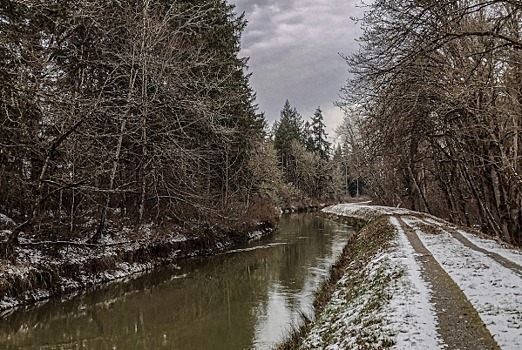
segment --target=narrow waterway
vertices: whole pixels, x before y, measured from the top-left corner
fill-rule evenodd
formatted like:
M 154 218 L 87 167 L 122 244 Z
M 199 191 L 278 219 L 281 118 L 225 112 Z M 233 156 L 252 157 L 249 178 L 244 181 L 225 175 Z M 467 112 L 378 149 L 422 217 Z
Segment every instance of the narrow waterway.
M 238 349 L 268 349 L 283 338 L 300 318 L 301 313 L 311 315 L 313 295 L 338 256 L 352 231 L 348 228 L 312 214 L 285 216 L 281 221 L 278 233 L 239 249 L 210 258 L 184 262 L 181 266 L 163 269 L 126 282 L 116 283 L 65 301 L 54 300 L 27 310 L 18 310 L 0 321 L 0 349 L 191 349 L 231 350 Z

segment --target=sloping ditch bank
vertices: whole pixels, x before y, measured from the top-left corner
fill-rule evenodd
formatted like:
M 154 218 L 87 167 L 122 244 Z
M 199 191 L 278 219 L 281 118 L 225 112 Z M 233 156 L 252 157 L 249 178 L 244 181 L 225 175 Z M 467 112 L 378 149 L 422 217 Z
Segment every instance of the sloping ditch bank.
M 344 299 L 356 298 L 359 294 L 367 293 L 367 288 L 373 288 L 370 305 L 371 308 L 378 308 L 386 300 L 379 285 L 387 283 L 383 279 L 393 278 L 393 276 L 383 276 L 372 285 L 368 285 L 365 280 L 367 267 L 380 250 L 386 250 L 395 232 L 393 226 L 389 223 L 387 215 L 382 215 L 377 212 L 362 212 L 358 215 L 341 215 L 335 212 L 329 207 L 321 212 L 326 218 L 349 225 L 355 228 L 355 233 L 351 236 L 335 264 L 331 267 L 330 274 L 315 295 L 314 306 L 315 320 L 304 318 L 301 326 L 293 331 L 284 342 L 278 345 L 275 350 L 284 350 L 326 348 L 317 344 L 311 345 L 310 340 L 312 329 L 322 327 L 323 322 L 331 317 L 327 308 L 335 294 L 339 294 L 340 290 L 348 292 Z M 362 323 L 360 334 L 349 334 L 360 344 L 354 348 L 365 349 L 364 344 L 374 335 L 364 332 L 364 316 L 360 315 Z M 394 344 L 391 340 L 386 340 L 380 344 L 384 349 Z M 369 320 L 370 323 L 378 323 L 378 320 Z
M 15 247 L 15 254 L 9 259 L 0 259 L 0 317 L 19 306 L 27 305 L 54 297 L 66 295 L 72 292 L 119 280 L 191 257 L 212 255 L 252 240 L 258 239 L 271 233 L 276 229 L 275 224 L 267 221 L 258 223 L 256 228 L 249 233 L 226 230 L 210 227 L 190 236 L 177 233 L 156 232 L 150 227 L 144 227 L 145 237 L 137 240 L 129 241 L 126 235 L 106 237 L 98 244 L 87 244 L 81 241 L 53 242 L 34 242 L 22 236 L 19 245 Z
M 155 231 L 151 225 L 142 227 L 137 239 L 133 240 L 127 238 L 132 235 L 130 227 L 103 237 L 98 244 L 89 244 L 81 240 L 61 241 L 40 241 L 21 235 L 19 245 L 14 248 L 14 253 L 10 259 L 0 259 L 0 317 L 14 308 L 65 295 L 102 284 L 116 281 L 188 258 L 213 255 L 227 250 L 252 240 L 256 240 L 273 232 L 277 227 L 275 223 L 268 221 L 262 221 L 254 228 L 239 232 L 235 230 L 226 230 L 215 227 L 207 227 L 191 230 L 197 234 L 179 234 L 176 229 Z M 320 210 L 328 205 L 328 203 L 297 203 L 279 209 L 282 214 L 313 212 Z M 6 233 L 0 230 L 0 242 Z

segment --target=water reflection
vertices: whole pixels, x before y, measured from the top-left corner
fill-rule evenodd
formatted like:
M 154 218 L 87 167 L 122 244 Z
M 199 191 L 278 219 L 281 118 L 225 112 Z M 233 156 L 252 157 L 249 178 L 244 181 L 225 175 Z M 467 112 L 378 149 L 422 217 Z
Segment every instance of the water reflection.
M 297 322 L 300 312 L 310 313 L 313 294 L 344 245 L 350 232 L 337 224 L 309 214 L 288 217 L 281 220 L 279 233 L 269 238 L 238 250 L 209 259 L 187 263 L 178 270 L 170 268 L 147 275 L 127 283 L 119 283 L 65 302 L 53 301 L 33 310 L 15 312 L 0 322 L 0 349 L 237 349 L 266 349 L 282 338 L 292 322 Z

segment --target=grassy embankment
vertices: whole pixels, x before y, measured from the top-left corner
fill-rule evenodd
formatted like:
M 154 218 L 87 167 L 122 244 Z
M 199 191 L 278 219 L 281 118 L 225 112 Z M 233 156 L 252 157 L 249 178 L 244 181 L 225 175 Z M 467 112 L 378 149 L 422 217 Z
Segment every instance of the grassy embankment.
M 290 334 L 285 342 L 277 346 L 277 350 L 307 349 L 312 347 L 310 337 L 311 329 L 322 329 L 320 338 L 315 341 L 333 343 L 336 339 L 328 339 L 336 335 L 329 334 L 330 324 L 341 317 L 341 311 L 351 307 L 354 311 L 352 321 L 358 331 L 345 335 L 352 338 L 353 344 L 358 344 L 364 348 L 364 344 L 379 343 L 384 347 L 392 346 L 392 340 L 385 335 L 377 336 L 382 339 L 377 339 L 372 329 L 379 327 L 380 319 L 374 314 L 389 298 L 386 292 L 386 288 L 390 281 L 397 276 L 383 271 L 384 267 L 379 267 L 375 270 L 368 267 L 379 253 L 387 250 L 396 232 L 393 226 L 389 223 L 387 215 L 360 218 L 323 214 L 332 219 L 343 222 L 356 228 L 358 232 L 351 236 L 337 262 L 332 266 L 329 278 L 325 281 L 316 294 L 314 304 L 316 320 L 304 319 L 301 327 Z M 340 307 L 332 303 L 332 299 L 340 299 L 345 305 Z

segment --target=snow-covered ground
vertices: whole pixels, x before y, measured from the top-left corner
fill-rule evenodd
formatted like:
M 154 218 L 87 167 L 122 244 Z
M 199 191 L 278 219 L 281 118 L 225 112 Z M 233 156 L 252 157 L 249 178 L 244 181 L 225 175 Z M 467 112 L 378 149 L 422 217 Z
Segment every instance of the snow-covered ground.
M 323 212 L 337 215 L 342 216 L 353 217 L 369 221 L 374 219 L 381 215 L 392 214 L 403 215 L 411 213 L 411 211 L 403 208 L 398 208 L 378 206 L 370 205 L 367 203 L 353 203 L 349 204 L 341 204 L 333 205 L 323 209 Z
M 390 325 L 391 329 L 398 330 L 395 349 L 443 349 L 443 342 L 437 332 L 437 321 L 433 306 L 429 302 L 431 293 L 431 289 L 428 283 L 423 278 L 421 269 L 418 263 L 415 259 L 416 254 L 409 242 L 397 219 L 393 217 L 389 220 L 396 229 L 398 233 L 398 248 L 393 256 L 399 259 L 406 268 L 406 273 L 400 282 L 406 284 L 407 288 L 395 290 L 389 305 Z
M 472 242 L 472 243 L 481 248 L 497 254 L 513 262 L 514 262 L 522 267 L 522 251 L 518 249 L 511 248 L 494 240 L 490 239 L 483 238 L 472 234 L 463 230 L 459 229 L 458 232 L 462 234 L 466 238 Z
M 329 350 L 346 349 L 358 349 L 359 345 L 374 341 L 377 348 L 391 344 L 393 339 L 396 334 L 388 329 L 384 328 L 384 320 L 385 314 L 382 309 L 373 307 L 385 302 L 384 295 L 388 296 L 393 290 L 385 284 L 386 280 L 403 273 L 399 265 L 393 265 L 387 253 L 380 253 L 375 255 L 365 268 L 353 274 L 346 273 L 338 283 L 337 288 L 328 304 L 316 321 L 312 329 L 301 345 L 301 349 L 325 349 Z M 357 286 L 370 286 L 372 291 Z M 346 286 L 354 284 L 354 288 L 346 288 Z
M 439 264 L 457 284 L 474 307 L 501 349 L 510 350 L 522 349 L 522 277 L 516 271 L 502 265 L 489 256 L 463 245 L 451 233 L 443 230 L 447 222 L 404 209 L 355 204 L 345 204 L 324 208 L 326 213 L 369 220 L 385 215 L 389 216 L 389 222 L 395 229 L 396 233 L 387 249 L 382 249 L 375 253 L 362 270 L 356 273 L 346 274 L 338 283 L 332 299 L 316 321 L 301 348 L 306 349 L 324 348 L 331 349 L 387 348 L 391 340 L 394 349 L 442 349 L 447 348 L 438 332 L 436 312 L 430 302 L 431 287 L 423 277 L 424 272 L 415 260 L 415 253 L 396 216 L 401 217 L 414 231 Z M 522 267 L 522 255 L 519 249 L 509 248 L 495 241 L 479 237 L 470 232 L 451 227 L 478 247 L 497 254 Z M 422 230 L 427 226 L 436 226 L 438 230 Z
M 316 321 L 314 326 L 302 344 L 302 349 L 360 349 L 389 347 L 393 344 L 393 349 L 444 349 L 444 345 L 436 329 L 437 322 L 433 306 L 429 302 L 431 290 L 423 278 L 421 269 L 415 258 L 415 253 L 396 219 L 392 218 L 392 223 L 396 230 L 396 234 L 388 249 L 379 250 L 371 257 L 362 270 L 354 271 L 348 267 L 347 272 L 339 282 L 331 300 Z M 376 217 L 384 213 L 383 207 L 337 205 L 327 208 L 326 212 L 345 215 L 358 215 L 358 217 Z M 357 210 L 362 207 L 362 213 Z M 396 212 L 403 212 L 398 208 Z
M 473 306 L 494 338 L 502 349 L 513 350 L 522 349 L 522 280 L 519 275 L 512 270 L 503 266 L 484 253 L 479 252 L 465 246 L 449 233 L 444 231 L 440 234 L 435 235 L 424 232 L 416 228 L 417 235 L 442 267 L 459 286 Z M 472 241 L 481 242 L 483 246 L 494 247 L 499 254 L 508 258 L 514 251 L 509 254 L 503 254 L 501 246 L 487 243 L 470 233 L 466 232 L 466 237 L 470 237 Z M 418 219 L 412 218 L 403 218 L 407 224 L 414 227 Z M 517 259 L 521 256 L 515 255 Z
M 436 225 L 441 228 L 450 227 L 454 229 L 475 245 L 490 252 L 495 253 L 522 266 L 522 252 L 520 249 L 516 249 L 512 247 L 507 246 L 507 244 L 492 239 L 486 238 L 481 237 L 466 231 L 439 219 L 427 218 L 423 221 Z

